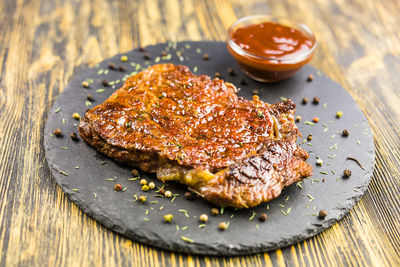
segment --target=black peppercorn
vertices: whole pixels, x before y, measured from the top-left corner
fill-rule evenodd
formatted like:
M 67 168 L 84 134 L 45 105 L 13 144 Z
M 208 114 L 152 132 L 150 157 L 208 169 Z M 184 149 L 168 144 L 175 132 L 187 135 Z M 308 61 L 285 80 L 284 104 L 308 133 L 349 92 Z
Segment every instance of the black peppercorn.
M 259 219 L 259 220 L 264 222 L 265 220 L 266 222 L 267 217 L 268 217 L 266 213 L 261 213 Z
M 73 141 L 79 141 L 78 137 L 76 133 L 72 133 L 71 132 L 70 137 Z
M 62 137 L 62 131 L 58 128 L 53 131 L 55 132 L 53 132 L 56 137 Z
M 343 176 L 346 178 L 349 178 L 352 174 L 351 170 L 347 169 L 346 168 L 343 172 Z
M 323 209 L 319 211 L 318 216 L 320 219 L 324 219 L 327 215 L 328 214 L 326 210 Z

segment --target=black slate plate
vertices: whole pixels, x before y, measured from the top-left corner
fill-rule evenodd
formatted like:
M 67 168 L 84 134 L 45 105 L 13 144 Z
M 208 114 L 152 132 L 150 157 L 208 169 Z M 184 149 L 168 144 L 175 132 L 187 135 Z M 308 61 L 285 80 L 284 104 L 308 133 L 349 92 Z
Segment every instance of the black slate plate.
M 45 152 L 49 167 L 57 182 L 69 197 L 75 203 L 86 213 L 108 228 L 140 242 L 173 251 L 215 255 L 235 255 L 261 252 L 286 246 L 301 241 L 322 231 L 341 219 L 364 193 L 371 177 L 374 165 L 374 150 L 373 139 L 368 122 L 350 95 L 340 86 L 311 66 L 307 66 L 291 79 L 277 84 L 262 84 L 245 77 L 227 51 L 224 43 L 212 42 L 183 42 L 176 44 L 160 44 L 145 48 L 151 57 L 150 61 L 143 60 L 143 52 L 136 50 L 126 53 L 129 62 L 122 62 L 119 55 L 104 61 L 92 68 L 82 68 L 57 99 L 50 111 L 44 133 Z M 297 114 L 303 118 L 298 126 L 304 138 L 299 138 L 299 143 L 311 133 L 314 139 L 301 145 L 310 152 L 309 162 L 315 166 L 314 175 L 300 184 L 285 189 L 280 197 L 253 209 L 237 211 L 227 209 L 217 217 L 210 216 L 205 228 L 199 228 L 198 216 L 203 213 L 210 214 L 211 205 L 200 199 L 189 201 L 184 198 L 185 187 L 174 183 L 167 183 L 166 188 L 179 195 L 173 200 L 157 197 L 155 192 L 142 192 L 139 181 L 130 181 L 130 168 L 120 165 L 98 153 L 83 141 L 75 142 L 69 138 L 70 133 L 78 131 L 78 122 L 71 117 L 74 112 L 84 114 L 86 109 L 101 103 L 115 90 L 121 86 L 124 75 L 135 71 L 138 65 L 146 66 L 157 63 L 170 62 L 189 66 L 195 73 L 212 75 L 216 72 L 221 73 L 222 78 L 241 88 L 239 95 L 251 99 L 253 89 L 258 89 L 261 99 L 270 103 L 280 101 L 281 97 L 291 98 L 297 105 Z M 163 223 L 163 214 L 174 213 L 174 222 L 170 224 Z M 145 195 L 149 198 L 144 205 L 134 200 L 134 195 Z M 152 174 L 140 173 L 141 177 L 162 185 Z M 110 62 L 125 68 L 126 72 L 107 69 Z M 218 224 L 222 221 L 230 222 L 227 231 L 218 231 Z M 328 211 L 328 216 L 322 221 L 316 215 L 321 208 Z M 51 134 L 55 128 L 60 128 L 65 135 L 61 138 L 56 138 Z M 349 180 L 341 177 L 345 168 L 350 168 L 353 174 Z M 117 182 L 127 189 L 123 192 L 116 192 L 113 187 Z M 258 215 L 264 212 L 268 214 L 267 222 L 259 222 Z M 315 115 L 321 121 L 313 126 L 303 123 L 312 120 Z M 102 79 L 117 82 L 111 87 L 103 87 Z M 92 79 L 89 89 L 83 88 L 80 84 L 87 79 Z M 93 103 L 85 102 L 88 92 L 96 98 Z M 321 102 L 317 105 L 310 103 L 314 96 L 320 97 Z M 364 169 L 345 157 L 357 158 Z M 350 133 L 345 139 L 340 134 L 345 127 Z M 320 157 L 324 162 L 322 166 L 316 166 L 316 157 Z M 343 111 L 344 116 L 338 120 L 335 116 L 338 110 Z M 300 100 L 307 96 L 310 102 L 303 106 Z M 232 68 L 237 75 L 233 76 L 228 74 L 228 68 Z M 314 77 L 314 82 L 305 81 L 311 73 Z M 192 239 L 193 243 L 184 242 L 182 236 Z M 167 51 L 168 55 L 160 59 L 161 51 Z M 203 60 L 203 53 L 209 54 L 210 60 Z M 239 84 L 242 78 L 246 79 L 247 85 Z M 182 210 L 187 210 L 188 218 Z M 96 89 L 105 89 L 101 93 Z

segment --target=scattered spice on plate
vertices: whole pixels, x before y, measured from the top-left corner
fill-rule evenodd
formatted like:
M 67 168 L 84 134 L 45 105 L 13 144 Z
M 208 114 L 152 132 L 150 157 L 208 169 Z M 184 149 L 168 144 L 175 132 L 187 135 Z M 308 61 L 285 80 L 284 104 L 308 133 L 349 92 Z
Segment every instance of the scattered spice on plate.
M 253 211 L 251 217 L 250 216 L 249 221 L 253 220 L 254 218 L 257 214 L 255 211 Z
M 228 70 L 228 74 L 232 76 L 236 76 L 236 74 L 232 68 L 229 68 Z
M 316 96 L 313 98 L 313 104 L 315 104 L 315 105 L 319 104 L 320 100 L 320 98 Z
M 302 118 L 302 117 L 298 115 L 298 116 L 295 117 L 295 121 L 298 122 L 300 122 Z
M 108 68 L 112 70 L 115 70 L 116 68 L 114 63 L 110 62 L 108 65 Z
M 204 54 L 203 55 L 203 60 L 209 60 L 210 58 L 208 54 L 206 53 Z
M 79 139 L 76 133 L 72 133 L 71 132 L 70 137 L 73 141 L 79 141 Z
M 365 170 L 365 169 L 358 160 L 352 157 L 348 157 L 345 159 L 350 160 L 351 160 L 357 163 L 357 164 L 361 169 Z
M 149 190 L 149 186 L 146 184 L 142 185 L 142 186 L 141 190 L 145 192 Z
M 255 95 L 258 95 L 259 94 L 259 90 L 258 89 L 254 89 L 253 91 L 252 89 L 252 93 Z
M 323 160 L 319 158 L 318 158 L 316 162 L 316 164 L 321 166 L 323 164 Z
M 187 200 L 192 200 L 193 198 L 193 196 L 191 192 L 186 192 L 185 191 L 184 196 Z
M 307 137 L 308 142 L 309 141 L 312 141 L 312 134 L 309 134 Z
M 308 103 L 308 98 L 306 97 L 305 96 L 302 100 L 302 104 L 305 105 Z
M 115 183 L 114 188 L 116 191 L 121 191 L 122 189 L 122 188 L 121 184 L 116 184 Z
M 149 54 L 148 53 L 144 53 L 143 56 L 144 59 L 146 60 L 150 60 L 151 58 Z
M 186 242 L 191 243 L 195 242 L 194 241 L 193 239 L 183 236 L 181 236 L 181 239 Z
M 337 118 L 341 118 L 343 116 L 343 112 L 339 110 L 338 112 L 337 110 L 336 117 Z
M 214 77 L 217 78 L 221 78 L 221 74 L 219 72 L 215 72 Z
M 109 86 L 110 85 L 108 81 L 104 79 L 102 81 L 102 85 L 105 86 Z
M 155 183 L 154 182 L 150 182 L 148 185 L 149 189 L 154 189 L 155 187 Z
M 350 177 L 352 173 L 350 169 L 345 169 L 343 172 L 343 177 L 348 178 Z
M 81 84 L 84 88 L 88 88 L 90 84 L 89 83 L 88 81 L 83 81 Z
M 72 116 L 75 120 L 79 120 L 80 118 L 80 117 L 79 113 L 75 112 L 75 114 L 74 112 Z
M 267 217 L 268 217 L 266 213 L 261 213 L 259 217 L 259 220 L 263 222 L 266 221 Z
M 119 66 L 118 69 L 120 72 L 126 72 L 126 71 L 125 67 L 121 66 Z
M 199 218 L 200 221 L 204 223 L 206 223 L 208 220 L 208 216 L 205 214 L 201 214 Z
M 350 133 L 349 132 L 348 130 L 344 129 L 342 132 L 342 136 L 344 137 L 348 137 Z
M 53 131 L 55 132 L 53 132 L 56 137 L 62 137 L 62 131 L 58 128 Z
M 132 169 L 131 174 L 133 177 L 138 177 L 139 176 L 139 172 L 135 169 Z
M 327 211 L 323 209 L 319 211 L 318 216 L 320 219 L 324 219 L 327 215 Z
M 241 85 L 248 85 L 247 81 L 245 79 L 241 78 L 239 82 Z
M 162 51 L 161 54 L 161 56 L 165 57 L 165 55 L 166 57 L 168 53 L 166 51 Z
M 94 102 L 95 101 L 94 97 L 90 94 L 88 94 L 86 98 L 89 102 L 90 101 Z
M 171 214 L 167 214 L 165 215 L 164 216 L 164 220 L 167 224 L 168 223 L 172 222 L 173 218 L 173 215 Z
M 319 121 L 319 117 L 313 117 L 313 122 L 318 123 Z
M 216 208 L 212 208 L 211 211 L 211 213 L 213 216 L 217 216 L 219 214 L 219 210 Z
M 146 49 L 142 46 L 140 46 L 139 49 L 140 52 L 144 52 L 145 50 Z
M 307 78 L 307 80 L 308 82 L 312 82 L 313 80 L 313 75 L 309 75 Z
M 142 203 L 146 202 L 147 197 L 142 195 L 140 196 L 139 196 L 138 200 Z
M 172 192 L 170 191 L 165 191 L 164 196 L 168 198 L 171 198 L 172 196 Z
M 225 222 L 221 222 L 218 227 L 220 230 L 226 230 L 228 227 L 227 223 Z

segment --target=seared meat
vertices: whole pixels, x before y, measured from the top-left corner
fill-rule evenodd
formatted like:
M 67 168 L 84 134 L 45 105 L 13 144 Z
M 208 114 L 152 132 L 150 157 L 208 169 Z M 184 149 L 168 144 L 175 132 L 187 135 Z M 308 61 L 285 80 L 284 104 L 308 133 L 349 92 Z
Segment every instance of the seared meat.
M 256 97 L 251 101 L 238 97 L 235 86 L 220 79 L 211 79 L 206 75 L 197 76 L 191 73 L 187 67 L 170 64 L 159 64 L 128 78 L 124 85 L 116 91 L 103 103 L 88 111 L 80 123 L 79 130 L 83 139 L 102 153 L 117 160 L 139 168 L 144 171 L 156 173 L 159 180 L 173 180 L 186 184 L 190 189 L 209 201 L 218 205 L 241 208 L 254 206 L 279 196 L 283 188 L 312 174 L 312 167 L 304 161 L 308 158 L 308 153 L 296 145 L 298 130 L 293 121 L 295 105 L 289 100 L 272 105 L 262 102 Z

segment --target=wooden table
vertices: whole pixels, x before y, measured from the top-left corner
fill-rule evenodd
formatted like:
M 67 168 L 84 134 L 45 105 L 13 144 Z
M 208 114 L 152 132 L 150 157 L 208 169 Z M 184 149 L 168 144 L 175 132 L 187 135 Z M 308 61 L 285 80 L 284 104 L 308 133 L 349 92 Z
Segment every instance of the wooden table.
M 38 266 L 43 264 L 62 266 L 113 266 L 117 265 L 146 266 L 252 266 L 275 265 L 279 266 L 320 265 L 340 266 L 349 265 L 384 266 L 400 266 L 400 260 L 400 28 L 400 3 L 396 0 L 362 0 L 302 1 L 220 0 L 116 1 L 108 0 L 76 1 L 72 0 L 44 1 L 35 0 L 17 1 L 0 1 L 0 259 L 0 266 L 10 265 Z M 377 154 L 374 174 L 365 196 L 344 219 L 320 235 L 290 247 L 263 254 L 240 257 L 199 257 L 168 252 L 133 242 L 106 229 L 84 214 L 66 198 L 51 176 L 44 157 L 43 142 L 43 129 L 49 108 L 74 74 L 74 67 L 83 64 L 92 65 L 108 57 L 138 47 L 165 41 L 196 40 L 224 40 L 227 27 L 239 17 L 259 13 L 271 13 L 304 22 L 312 28 L 319 40 L 319 48 L 312 63 L 346 88 L 356 100 L 368 118 L 373 130 Z

